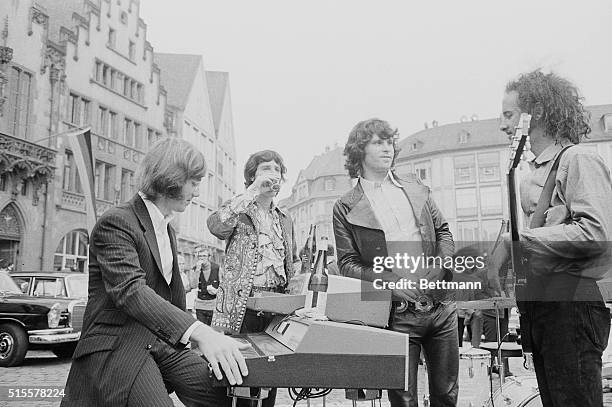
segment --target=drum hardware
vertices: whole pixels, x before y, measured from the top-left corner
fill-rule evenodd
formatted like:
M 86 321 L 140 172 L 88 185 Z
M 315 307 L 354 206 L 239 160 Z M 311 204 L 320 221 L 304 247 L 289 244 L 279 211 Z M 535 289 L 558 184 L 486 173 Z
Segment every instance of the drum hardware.
M 345 389 L 345 398 L 352 401 L 352 406 L 355 407 L 357 406 L 357 401 L 371 401 L 371 406 L 376 407 L 376 402 L 378 399 L 378 406 L 381 407 L 382 390 L 370 389 Z
M 262 401 L 268 397 L 270 392 L 271 388 L 264 388 L 260 387 L 256 388 L 250 387 L 231 386 L 227 388 L 227 396 L 232 398 L 232 407 L 236 407 L 238 399 L 257 400 L 257 407 L 262 407 Z
M 497 407 L 501 406 L 508 407 L 541 407 L 542 404 L 537 385 L 537 381 L 535 376 L 524 376 L 520 377 L 511 377 L 494 393 L 492 398 L 487 400 L 482 407 Z

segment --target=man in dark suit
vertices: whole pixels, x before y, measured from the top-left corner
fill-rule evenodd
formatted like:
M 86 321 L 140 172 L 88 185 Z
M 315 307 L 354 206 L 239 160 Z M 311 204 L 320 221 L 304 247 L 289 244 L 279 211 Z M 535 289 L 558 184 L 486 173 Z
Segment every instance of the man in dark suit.
M 193 319 L 185 310 L 185 294 L 178 267 L 175 232 L 169 223 L 174 212 L 183 212 L 192 198 L 198 196 L 199 183 L 206 170 L 204 157 L 193 145 L 181 139 L 165 139 L 153 146 L 142 162 L 139 171 L 139 192 L 129 201 L 109 210 L 102 215 L 91 233 L 89 261 L 89 295 L 81 338 L 74 353 L 62 406 L 163 406 L 172 407 L 173 403 L 167 394 L 173 390 L 186 406 L 224 406 L 230 403 L 223 388 L 212 388 L 209 366 L 217 378 L 222 379 L 221 369 L 232 384 L 241 384 L 247 369 L 238 342 Z M 189 342 L 198 347 L 208 362 L 197 353 L 185 347 Z
M 208 325 L 211 325 L 214 307 L 219 286 L 219 265 L 210 261 L 210 253 L 206 250 L 198 252 L 198 261 L 193 270 L 198 273 L 199 277 L 198 290 L 197 298 L 195 302 L 196 314 L 198 320 Z

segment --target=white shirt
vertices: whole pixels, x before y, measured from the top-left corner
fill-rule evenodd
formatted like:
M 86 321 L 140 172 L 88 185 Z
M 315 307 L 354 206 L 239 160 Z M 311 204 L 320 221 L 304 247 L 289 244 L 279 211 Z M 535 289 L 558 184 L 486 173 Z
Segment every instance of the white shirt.
M 405 194 L 402 186 L 393 176 L 390 171 L 382 182 L 373 182 L 360 177 L 359 181 L 367 198 L 371 205 L 375 215 L 381 226 L 385 235 L 386 241 L 398 241 L 421 242 L 422 238 L 420 232 L 411 204 Z
M 156 205 L 145 197 L 143 193 L 138 192 L 146 206 L 154 228 L 158 248 L 162 267 L 162 271 L 164 278 L 169 285 L 172 279 L 173 257 L 168 229 L 168 223 L 172 220 L 173 215 L 164 216 Z
M 360 177 L 359 181 L 376 217 L 380 224 L 384 233 L 387 246 L 387 253 L 388 257 L 394 257 L 398 254 L 402 255 L 407 254 L 414 257 L 422 256 L 422 238 L 414 212 L 401 184 L 394 177 L 390 171 L 382 182 L 373 182 Z M 401 276 L 409 276 L 408 271 L 402 268 L 393 267 L 392 270 Z
M 142 199 L 146 207 L 153 225 L 163 270 L 162 271 L 164 278 L 169 285 L 172 279 L 173 257 L 168 229 L 168 223 L 172 220 L 173 215 L 164 216 L 158 207 L 151 201 L 147 199 L 143 193 L 139 191 L 138 194 Z M 204 324 L 200 321 L 196 320 L 186 331 L 181 338 L 180 343 L 187 344 L 192 333 L 200 325 Z

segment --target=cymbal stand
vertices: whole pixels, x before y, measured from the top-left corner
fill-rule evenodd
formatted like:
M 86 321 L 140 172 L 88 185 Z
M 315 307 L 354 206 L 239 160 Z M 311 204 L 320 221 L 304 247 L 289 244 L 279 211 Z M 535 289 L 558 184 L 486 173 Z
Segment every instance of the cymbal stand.
M 497 358 L 498 370 L 500 374 L 500 382 L 502 386 L 505 382 L 505 369 L 502 357 L 502 349 L 501 351 L 502 342 L 500 329 L 501 329 L 499 310 L 499 307 L 495 303 L 496 318 L 496 322 L 497 344 Z

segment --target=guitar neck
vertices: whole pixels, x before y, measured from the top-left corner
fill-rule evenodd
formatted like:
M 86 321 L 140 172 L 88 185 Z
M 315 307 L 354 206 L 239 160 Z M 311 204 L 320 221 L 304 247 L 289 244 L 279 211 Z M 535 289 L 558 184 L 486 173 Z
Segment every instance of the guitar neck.
M 523 257 L 520 252 L 519 247 L 518 215 L 517 194 L 515 172 L 526 144 L 527 137 L 521 137 L 510 165 L 507 175 L 507 181 L 509 205 L 509 221 L 511 238 L 512 242 L 511 247 L 511 256 L 513 273 L 516 278 L 516 286 L 523 286 L 527 283 Z
M 511 169 L 507 176 L 508 191 L 509 209 L 509 219 L 511 239 L 514 243 L 519 241 L 518 226 L 518 218 L 517 191 L 515 177 L 515 169 Z

